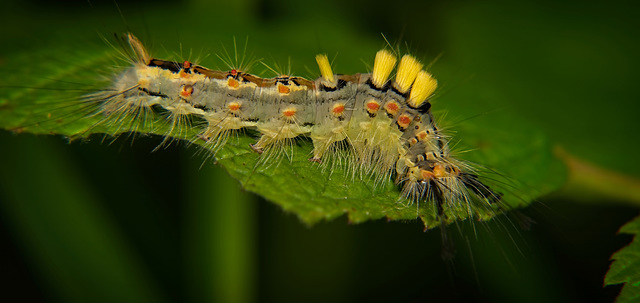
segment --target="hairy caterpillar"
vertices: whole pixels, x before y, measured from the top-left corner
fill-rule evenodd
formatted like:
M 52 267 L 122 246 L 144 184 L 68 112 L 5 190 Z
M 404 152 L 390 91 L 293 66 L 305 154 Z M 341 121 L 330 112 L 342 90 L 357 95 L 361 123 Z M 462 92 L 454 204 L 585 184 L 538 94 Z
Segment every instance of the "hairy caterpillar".
M 312 81 L 299 77 L 284 75 L 273 78 L 261 78 L 239 69 L 224 71 L 211 70 L 188 61 L 181 62 L 167 61 L 151 57 L 140 41 L 130 33 L 127 38 L 129 47 L 123 53 L 133 64 L 115 77 L 111 87 L 85 97 L 82 102 L 95 110 L 91 115 L 100 117 L 95 126 L 108 124 L 135 131 L 154 112 L 165 113 L 164 134 L 168 139 L 196 131 L 193 142 L 201 141 L 214 156 L 223 148 L 231 135 L 246 130 L 257 130 L 259 139 L 245 148 L 260 154 L 260 166 L 279 162 L 299 137 L 309 137 L 314 148 L 309 158 L 309 169 L 329 169 L 337 163 L 345 163 L 352 180 L 373 179 L 376 185 L 392 177 L 402 193 L 396 202 L 404 202 L 433 210 L 432 216 L 444 224 L 468 218 L 482 219 L 504 209 L 500 202 L 502 195 L 483 183 L 470 165 L 451 157 L 448 139 L 436 125 L 429 100 L 437 86 L 437 82 L 413 56 L 405 55 L 399 60 L 389 51 L 383 49 L 376 54 L 372 73 L 348 75 L 334 74 L 326 55 L 316 56 L 322 77 Z M 397 63 L 395 77 L 391 76 Z

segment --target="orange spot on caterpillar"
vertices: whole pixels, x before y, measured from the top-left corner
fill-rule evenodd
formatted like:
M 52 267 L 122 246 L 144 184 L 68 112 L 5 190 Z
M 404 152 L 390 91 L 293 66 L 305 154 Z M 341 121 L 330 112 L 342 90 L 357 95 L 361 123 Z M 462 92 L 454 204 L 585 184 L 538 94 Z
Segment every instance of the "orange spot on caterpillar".
M 337 117 L 342 116 L 343 112 L 344 112 L 345 108 L 344 104 L 340 103 L 335 103 L 332 109 L 332 111 L 333 115 Z
M 434 179 L 435 177 L 434 173 L 430 171 L 426 170 L 420 170 L 420 175 L 422 178 L 422 180 L 427 180 Z
M 228 86 L 232 88 L 236 89 L 238 88 L 240 83 L 236 80 L 232 78 L 228 78 Z
M 428 136 L 428 135 L 426 131 L 422 131 L 420 132 L 415 136 L 419 139 L 417 140 L 424 141 Z
M 282 94 L 289 94 L 291 90 L 287 86 L 280 84 L 278 84 L 278 92 Z
M 194 90 L 193 86 L 191 85 L 185 85 L 181 87 L 180 95 L 183 97 L 190 97 L 192 94 Z
M 296 114 L 297 110 L 294 108 L 288 108 L 283 111 L 283 115 L 288 118 L 290 118 L 294 116 Z
M 191 67 L 191 62 L 187 61 L 184 61 L 183 66 L 185 69 L 190 69 Z
M 448 176 L 444 166 L 440 165 L 435 165 L 433 169 L 433 173 L 437 178 L 441 178 L 446 177 Z
M 389 114 L 394 115 L 398 113 L 399 109 L 399 105 L 398 103 L 394 101 L 390 101 L 385 104 L 385 109 Z
M 370 113 L 375 113 L 379 110 L 380 106 L 379 102 L 375 100 L 371 100 L 366 103 L 366 105 L 367 111 Z
M 241 109 L 241 104 L 237 102 L 230 102 L 227 107 L 231 112 L 235 112 Z
M 236 76 L 238 72 L 236 69 L 232 69 L 230 72 L 232 76 Z
M 404 114 L 399 117 L 398 116 L 397 124 L 403 129 L 408 127 L 412 120 L 411 119 L 408 115 L 407 115 Z

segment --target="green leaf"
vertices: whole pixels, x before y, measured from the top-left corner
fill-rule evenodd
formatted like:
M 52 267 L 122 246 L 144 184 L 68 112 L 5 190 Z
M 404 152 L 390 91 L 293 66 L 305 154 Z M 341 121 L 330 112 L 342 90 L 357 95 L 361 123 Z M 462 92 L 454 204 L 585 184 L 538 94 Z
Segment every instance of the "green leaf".
M 293 155 L 289 158 L 276 159 L 267 163 L 248 146 L 256 140 L 254 136 L 239 135 L 230 139 L 225 147 L 217 156 L 217 160 L 232 176 L 240 181 L 245 189 L 259 194 L 281 206 L 286 210 L 296 213 L 302 220 L 310 224 L 323 219 L 331 219 L 347 213 L 350 221 L 356 223 L 385 217 L 391 220 L 416 218 L 417 208 L 399 203 L 399 192 L 392 179 L 377 185 L 374 180 L 356 180 L 346 172 L 346 168 L 342 166 L 324 170 L 308 161 L 312 146 L 308 140 L 300 140 L 295 144 Z M 51 81 L 43 81 L 25 89 L 15 89 L 9 97 L 3 101 L 4 110 L 0 115 L 3 127 L 23 132 L 60 134 L 73 138 L 86 138 L 92 134 L 104 133 L 116 136 L 120 134 L 135 131 L 141 134 L 163 135 L 169 132 L 169 125 L 160 114 L 156 114 L 144 125 L 124 123 L 97 124 L 103 117 L 99 116 L 85 117 L 92 112 L 78 101 L 83 93 L 67 89 L 57 84 L 57 79 L 63 79 L 94 67 L 105 65 L 107 56 L 99 54 L 81 61 L 77 64 L 53 71 L 47 77 Z M 525 126 L 520 126 L 517 138 L 526 138 L 521 141 L 513 139 L 509 147 L 495 141 L 509 138 L 509 132 L 500 130 L 505 126 L 514 122 L 508 119 L 498 119 L 491 125 L 461 124 L 462 141 L 476 148 L 481 148 L 486 160 L 497 162 L 487 164 L 488 167 L 498 167 L 499 162 L 506 163 L 508 167 L 526 161 L 526 166 L 518 170 L 524 173 L 517 176 L 520 180 L 533 180 L 536 188 L 558 179 L 553 175 L 550 180 L 539 172 L 543 167 L 547 171 L 553 171 L 554 160 L 550 153 L 550 147 L 544 136 Z M 439 224 L 435 217 L 435 210 L 429 205 L 421 205 L 418 211 L 427 228 Z M 519 196 L 506 194 L 511 207 L 522 206 L 536 196 L 532 192 L 518 191 Z M 191 140 L 203 130 L 193 124 L 188 131 L 170 135 L 175 139 Z M 55 100 L 63 100 L 71 98 L 70 103 L 56 104 Z M 479 216 L 486 219 L 494 214 L 489 211 Z M 61 90 L 47 90 L 55 85 Z M 462 212 L 454 217 L 466 217 Z M 197 140 L 196 144 L 203 145 L 203 140 Z M 21 62 L 19 56 L 11 61 Z M 529 135 L 522 136 L 523 131 Z
M 614 260 L 609 269 L 605 278 L 605 285 L 611 285 L 625 283 L 623 288 L 616 301 L 620 303 L 627 302 L 637 302 L 640 298 L 640 243 L 637 236 L 640 232 L 640 217 L 637 217 L 623 226 L 619 231 L 620 233 L 633 234 L 634 238 L 631 244 L 621 249 L 612 255 L 611 259 Z
M 4 88 L 0 95 L 0 127 L 20 132 L 39 134 L 59 134 L 74 139 L 85 139 L 98 134 L 118 135 L 134 131 L 141 135 L 165 135 L 170 131 L 163 115 L 156 113 L 143 125 L 124 123 L 98 124 L 102 116 L 88 116 L 92 109 L 79 101 L 88 89 L 107 87 L 108 82 L 98 80 L 96 72 L 106 70 L 118 62 L 115 51 L 107 46 L 94 43 L 81 44 L 77 43 L 53 44 L 39 51 L 12 53 L 7 57 L 3 85 L 17 85 L 22 87 Z M 257 139 L 250 134 L 241 134 L 230 139 L 225 147 L 217 155 L 217 163 L 225 168 L 231 176 L 239 181 L 245 189 L 258 194 L 295 214 L 303 221 L 309 224 L 332 219 L 346 214 L 350 222 L 357 223 L 373 219 L 408 220 L 420 217 L 428 229 L 440 224 L 432 204 L 403 205 L 397 185 L 390 179 L 382 182 L 366 179 L 360 180 L 348 174 L 344 166 L 337 165 L 328 170 L 308 161 L 312 146 L 309 140 L 299 139 L 294 145 L 292 154 L 276 161 L 266 161 L 247 147 Z M 535 127 L 506 112 L 498 112 L 454 123 L 443 121 L 444 128 L 453 136 L 457 151 L 470 151 L 459 153 L 459 157 L 482 166 L 487 174 L 486 181 L 503 192 L 506 209 L 526 206 L 539 196 L 557 188 L 565 181 L 564 167 L 552 154 L 552 146 L 546 136 Z M 457 120 L 482 113 L 483 109 L 472 106 L 473 96 L 451 93 L 442 96 L 436 100 L 434 107 L 442 119 L 444 109 Z M 202 130 L 194 122 L 188 130 L 178 134 L 173 133 L 165 142 L 172 142 L 176 139 L 191 140 Z M 447 78 L 447 64 L 438 64 L 433 71 L 442 83 L 453 82 Z M 334 35 L 336 41 L 351 41 L 350 32 L 337 31 Z M 482 210 L 477 219 L 486 220 L 496 215 L 495 210 Z M 337 62 L 337 71 L 357 69 L 343 63 Z M 464 210 L 449 216 L 463 220 L 469 215 Z M 376 43 L 360 37 L 361 45 L 366 46 Z M 260 35 L 270 30 L 257 28 L 250 28 Z M 310 52 L 299 56 L 313 58 L 314 53 Z M 191 30 L 188 34 L 197 36 L 197 30 Z M 15 70 L 26 70 L 22 73 L 5 72 Z M 68 55 L 67 49 L 74 49 L 73 55 Z M 200 139 L 195 144 L 204 145 Z M 341 45 L 348 49 L 347 42 Z M 369 56 L 373 58 L 374 48 Z

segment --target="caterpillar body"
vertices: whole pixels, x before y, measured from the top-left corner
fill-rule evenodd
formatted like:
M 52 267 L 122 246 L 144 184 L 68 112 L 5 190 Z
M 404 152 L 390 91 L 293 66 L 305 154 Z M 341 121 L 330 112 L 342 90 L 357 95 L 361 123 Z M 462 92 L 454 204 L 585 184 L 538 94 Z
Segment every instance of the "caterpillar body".
M 441 222 L 451 222 L 461 219 L 458 214 L 465 213 L 464 218 L 480 218 L 481 211 L 499 212 L 502 195 L 480 181 L 472 166 L 451 156 L 448 137 L 442 133 L 432 115 L 430 99 L 437 87 L 437 82 L 413 56 L 405 55 L 399 60 L 386 48 L 376 53 L 372 73 L 346 75 L 334 74 L 326 55 L 315 56 L 322 76 L 315 80 L 286 75 L 270 78 L 261 78 L 238 69 L 227 71 L 212 70 L 188 61 L 180 62 L 162 60 L 151 57 L 141 42 L 129 33 L 127 55 L 134 64 L 115 77 L 111 88 L 86 97 L 87 101 L 100 104 L 95 114 L 102 116 L 101 123 L 135 124 L 134 120 L 144 120 L 149 112 L 159 110 L 167 112 L 169 124 L 167 138 L 199 122 L 202 131 L 192 140 L 202 140 L 214 156 L 225 144 L 232 133 L 247 129 L 257 130 L 260 138 L 248 147 L 260 155 L 264 163 L 278 160 L 297 137 L 308 136 L 314 145 L 309 161 L 325 168 L 337 161 L 348 162 L 348 170 L 354 182 L 362 178 L 374 178 L 377 182 L 394 178 L 401 192 L 399 202 L 421 205 L 430 203 Z M 391 79 L 397 62 L 395 77 Z

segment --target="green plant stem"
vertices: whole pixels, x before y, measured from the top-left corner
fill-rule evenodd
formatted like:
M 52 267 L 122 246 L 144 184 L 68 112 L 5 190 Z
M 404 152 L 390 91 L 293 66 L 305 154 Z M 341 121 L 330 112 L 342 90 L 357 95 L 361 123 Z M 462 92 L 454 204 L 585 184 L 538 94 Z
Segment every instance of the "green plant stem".
M 561 148 L 557 148 L 556 153 L 568 165 L 569 175 L 568 182 L 558 195 L 569 197 L 573 200 L 594 203 L 601 203 L 616 202 L 631 205 L 636 207 L 640 206 L 640 179 L 600 167 L 569 154 Z
M 241 190 L 237 181 L 231 178 L 220 166 L 207 162 L 200 168 L 200 162 L 190 158 L 187 171 L 188 195 L 186 217 L 187 233 L 187 260 L 188 276 L 185 280 L 192 284 L 186 287 L 193 296 L 199 295 L 204 297 L 191 299 L 195 302 L 254 302 L 255 274 L 255 260 L 256 240 L 254 234 L 256 222 L 255 207 L 253 196 Z

